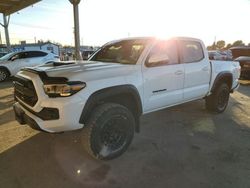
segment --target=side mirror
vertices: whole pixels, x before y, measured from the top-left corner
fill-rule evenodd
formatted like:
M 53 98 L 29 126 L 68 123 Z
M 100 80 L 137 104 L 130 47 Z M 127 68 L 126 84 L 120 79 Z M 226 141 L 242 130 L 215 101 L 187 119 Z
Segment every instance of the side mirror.
M 169 56 L 166 54 L 153 54 L 153 56 L 152 54 L 148 60 L 148 64 L 152 65 L 155 64 L 159 64 L 157 65 L 162 64 L 168 64 L 169 62 Z

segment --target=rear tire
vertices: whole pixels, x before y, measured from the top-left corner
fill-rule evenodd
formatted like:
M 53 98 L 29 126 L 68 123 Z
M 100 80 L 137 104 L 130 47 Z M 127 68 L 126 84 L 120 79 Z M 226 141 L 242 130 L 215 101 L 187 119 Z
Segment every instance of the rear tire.
M 6 80 L 9 76 L 9 73 L 6 69 L 0 68 L 0 82 L 2 82 Z
M 213 112 L 220 113 L 224 112 L 228 104 L 229 97 L 230 93 L 228 85 L 225 83 L 220 83 L 222 84 L 218 85 L 211 95 L 206 98 L 206 109 L 209 111 Z
M 117 157 L 124 153 L 127 149 L 132 141 L 134 134 L 135 124 L 135 120 L 133 116 L 129 110 L 125 107 L 121 105 L 112 103 L 107 103 L 99 106 L 95 109 L 87 123 L 85 128 L 81 131 L 83 132 L 82 140 L 84 147 L 88 153 L 92 156 L 97 159 L 104 160 L 109 160 Z

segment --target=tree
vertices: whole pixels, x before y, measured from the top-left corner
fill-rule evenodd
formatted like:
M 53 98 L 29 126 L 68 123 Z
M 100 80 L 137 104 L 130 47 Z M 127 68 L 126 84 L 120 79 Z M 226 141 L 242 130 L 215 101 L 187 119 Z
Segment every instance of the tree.
M 224 40 L 219 40 L 218 42 L 217 40 L 216 47 L 217 48 L 221 50 L 225 47 L 225 43 L 226 44 Z
M 224 40 L 221 40 L 217 41 L 215 44 L 215 42 L 211 45 L 206 48 L 209 50 L 226 50 L 231 48 L 232 47 L 241 46 L 245 46 L 245 44 L 242 40 L 238 40 L 232 43 L 232 44 L 230 43 L 226 44 Z M 250 46 L 250 43 L 248 43 L 248 46 Z
M 232 44 L 230 42 L 228 45 L 227 43 L 226 49 L 230 49 L 232 46 Z
M 216 43 L 215 45 L 215 41 L 212 45 L 207 47 L 207 51 L 208 49 L 209 51 L 212 50 L 216 50 L 217 48 Z
M 245 46 L 245 45 L 242 40 L 238 40 L 236 41 L 231 45 L 234 46 Z
M 209 51 L 213 50 L 213 46 L 207 46 L 207 50 Z

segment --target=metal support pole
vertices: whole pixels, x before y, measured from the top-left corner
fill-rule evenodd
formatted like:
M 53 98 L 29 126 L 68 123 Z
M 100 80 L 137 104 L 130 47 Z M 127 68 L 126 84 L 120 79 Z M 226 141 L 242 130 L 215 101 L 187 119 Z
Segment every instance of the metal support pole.
M 9 35 L 8 29 L 9 21 L 9 17 L 7 22 L 7 17 L 4 13 L 3 15 L 3 23 L 4 21 L 3 25 L 5 32 L 6 43 L 8 52 L 11 52 L 10 40 Z
M 1 30 L 0 33 L 0 43 L 2 46 L 2 39 Z
M 80 0 L 68 0 L 73 4 L 74 18 L 74 32 L 75 38 L 74 36 L 75 40 L 75 50 L 76 60 L 82 60 L 82 56 L 80 50 L 80 37 L 79 20 L 79 13 L 78 6 L 80 2 Z

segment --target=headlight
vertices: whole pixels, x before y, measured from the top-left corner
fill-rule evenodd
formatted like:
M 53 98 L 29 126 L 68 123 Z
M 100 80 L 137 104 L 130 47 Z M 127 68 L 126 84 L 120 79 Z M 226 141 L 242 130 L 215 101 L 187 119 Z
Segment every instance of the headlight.
M 72 82 L 68 82 L 64 84 L 48 84 L 44 85 L 44 90 L 46 94 L 50 97 L 67 97 L 72 95 L 76 93 L 82 89 L 86 87 L 86 83 L 82 82 L 74 81 Z

